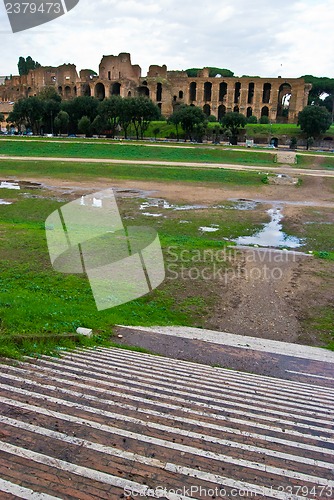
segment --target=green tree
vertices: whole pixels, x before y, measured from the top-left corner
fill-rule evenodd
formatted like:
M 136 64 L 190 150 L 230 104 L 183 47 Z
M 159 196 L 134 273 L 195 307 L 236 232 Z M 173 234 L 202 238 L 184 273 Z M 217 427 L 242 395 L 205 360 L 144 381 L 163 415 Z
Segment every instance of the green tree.
M 60 133 L 68 133 L 69 117 L 68 113 L 64 111 L 59 111 L 59 112 L 56 116 L 54 122 L 54 126 L 56 130 Z
M 228 69 L 224 68 L 209 67 L 209 77 L 212 78 L 217 77 L 215 76 L 220 75 L 223 77 L 233 77 L 235 73 Z M 185 70 L 188 76 L 189 77 L 193 77 L 193 78 L 197 77 L 199 71 L 203 70 L 199 68 L 191 68 L 186 70 Z
M 253 115 L 247 118 L 247 123 L 252 124 L 257 124 L 258 122 L 257 117 Z
M 27 128 L 31 128 L 34 134 L 39 134 L 45 110 L 43 103 L 44 102 L 35 96 L 29 98 L 21 99 L 15 102 L 12 112 L 9 115 L 7 121 L 17 125 L 19 131 L 23 124 Z
M 317 138 L 329 128 L 332 122 L 332 119 L 330 114 L 324 106 L 309 105 L 304 108 L 298 115 L 298 124 L 305 135 L 307 140 L 307 150 L 309 147 L 311 138 Z
M 91 132 L 98 135 L 99 136 L 106 130 L 108 129 L 108 125 L 105 119 L 99 115 L 97 115 L 94 119 L 91 125 Z
M 0 122 L 4 122 L 5 118 L 3 113 L 0 112 Z
M 125 139 L 127 139 L 128 130 L 131 124 L 132 120 L 132 99 L 134 98 L 129 97 L 128 98 L 122 99 L 121 104 L 119 111 L 119 124 L 123 130 Z
M 186 135 L 185 140 L 189 137 L 192 141 L 195 134 L 198 141 L 200 133 L 204 134 L 205 125 L 207 121 L 207 117 L 206 116 L 201 109 L 195 106 L 185 105 L 181 105 L 175 109 L 174 113 L 170 118 L 170 122 L 178 126 L 180 123 Z M 177 133 L 178 135 L 178 128 Z
M 91 131 L 91 122 L 88 116 L 84 116 L 80 118 L 78 122 L 78 128 L 79 132 L 86 135 L 87 138 L 90 135 Z
M 18 64 L 19 75 L 26 75 L 30 72 L 29 71 L 37 68 L 42 66 L 36 61 L 34 61 L 29 55 L 26 59 L 20 55 L 19 59 Z
M 315 77 L 312 75 L 304 75 L 303 77 L 307 83 L 311 83 L 312 87 L 309 93 L 308 105 L 316 104 L 315 105 L 325 106 L 331 114 L 333 123 L 334 119 L 334 78 L 322 77 Z
M 88 117 L 91 123 L 93 122 L 98 113 L 97 111 L 98 107 L 100 101 L 99 101 L 93 97 L 85 96 L 80 96 L 68 101 L 63 101 L 61 104 L 61 109 L 67 112 L 70 118 L 69 127 L 69 133 L 76 133 L 78 130 L 78 123 L 80 119 L 84 116 Z
M 231 144 L 236 145 L 238 140 L 238 135 L 241 129 L 245 127 L 247 120 L 245 116 L 239 113 L 235 112 L 229 112 L 224 115 L 221 121 L 224 128 L 230 132 L 231 136 L 231 141 L 230 139 Z
M 99 103 L 98 108 L 98 115 L 103 121 L 104 119 L 106 129 L 110 130 L 112 138 L 114 138 L 117 128 L 119 124 L 120 110 L 122 103 L 122 97 L 114 95 L 106 99 L 105 99 Z
M 132 122 L 134 126 L 136 133 L 137 139 L 143 139 L 144 132 L 146 131 L 151 121 L 159 119 L 160 115 L 160 110 L 149 98 L 145 97 L 136 97 L 132 98 L 129 98 L 132 118 Z

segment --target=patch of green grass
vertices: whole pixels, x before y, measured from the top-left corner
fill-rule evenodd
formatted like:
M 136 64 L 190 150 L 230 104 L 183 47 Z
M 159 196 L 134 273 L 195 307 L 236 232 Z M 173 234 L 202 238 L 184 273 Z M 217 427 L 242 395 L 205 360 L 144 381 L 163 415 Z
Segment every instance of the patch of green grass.
M 304 244 L 301 250 L 308 251 L 312 251 L 316 257 L 331 260 L 334 252 L 334 228 L 333 213 L 332 209 L 325 207 L 305 207 L 300 213 L 300 218 L 297 222 L 293 219 L 283 219 L 283 229 L 287 234 L 296 236 L 304 240 Z
M 308 154 L 297 154 L 297 164 L 298 168 L 320 168 L 330 170 L 334 169 L 334 154 L 332 158 L 327 156 L 315 156 L 311 154 L 307 155 Z
M 320 333 L 323 339 L 326 344 L 326 348 L 334 351 L 334 309 L 327 307 L 321 307 L 314 311 L 313 310 L 312 318 L 308 322 L 309 326 L 316 331 Z
M 239 185 L 261 185 L 261 180 L 264 174 L 259 174 L 255 171 L 243 171 L 214 168 L 194 168 L 190 167 L 127 165 L 122 165 L 102 163 L 89 163 L 53 161 L 30 161 L 3 160 L 1 163 L 1 172 L 2 176 L 28 178 L 26 177 L 43 178 L 48 177 L 59 178 L 69 180 L 87 180 L 96 178 L 115 179 L 134 179 L 152 181 L 185 182 L 198 182 L 223 184 L 225 183 Z
M 140 161 L 152 161 L 210 163 L 227 163 L 251 165 L 272 165 L 274 157 L 272 153 L 261 153 L 246 151 L 238 151 L 226 150 L 221 147 L 208 146 L 206 147 L 198 146 L 184 148 L 179 146 L 171 147 L 166 147 L 158 146 L 150 147 L 145 144 L 138 144 L 113 142 L 76 141 L 70 142 L 63 140 L 46 142 L 42 140 L 40 141 L 0 139 L 0 154 L 14 156 L 68 158 L 79 158 L 114 159 Z

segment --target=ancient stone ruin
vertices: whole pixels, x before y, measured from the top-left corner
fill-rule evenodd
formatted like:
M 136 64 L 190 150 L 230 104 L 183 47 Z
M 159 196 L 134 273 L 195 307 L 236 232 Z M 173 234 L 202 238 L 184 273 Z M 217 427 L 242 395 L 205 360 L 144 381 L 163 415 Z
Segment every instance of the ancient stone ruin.
M 58 67 L 42 67 L 29 71 L 28 75 L 14 76 L 4 82 L 0 87 L 0 100 L 8 102 L 35 95 L 45 86 L 54 86 L 63 99 L 67 100 L 79 96 L 93 96 L 101 100 L 112 95 L 119 95 L 123 97 L 136 96 L 148 96 L 160 109 L 165 118 L 171 115 L 176 106 L 183 104 L 194 105 L 202 108 L 206 115 L 212 115 L 219 119 L 227 112 L 239 112 L 248 117 L 254 116 L 258 119 L 266 115 L 270 122 L 297 123 L 298 113 L 306 106 L 311 85 L 305 82 L 303 78 L 295 78 L 223 77 L 219 75 L 213 78 L 209 76 L 209 68 L 202 68 L 195 77 L 189 77 L 185 71 L 168 71 L 166 66 L 151 65 L 146 76 L 142 78 L 140 66 L 131 64 L 131 54 L 121 53 L 117 56 L 103 56 L 99 68 L 99 74 L 83 69 L 78 75 L 75 64 L 64 64 Z

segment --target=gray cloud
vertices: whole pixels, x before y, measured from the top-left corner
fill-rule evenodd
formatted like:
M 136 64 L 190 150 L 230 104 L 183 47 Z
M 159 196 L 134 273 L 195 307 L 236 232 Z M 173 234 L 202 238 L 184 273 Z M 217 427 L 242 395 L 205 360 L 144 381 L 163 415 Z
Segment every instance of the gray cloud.
M 197 0 L 185 0 L 181 2 L 174 0 L 145 1 L 133 0 L 92 2 L 88 0 L 80 0 L 79 4 L 68 14 L 44 26 L 14 35 L 10 33 L 3 5 L 0 14 L 1 29 L 0 42 L 3 50 L 0 66 L 0 74 L 16 73 L 18 57 L 30 55 L 42 64 L 57 65 L 66 62 L 76 63 L 78 69 L 89 67 L 96 70 L 103 54 L 117 54 L 122 51 L 131 53 L 133 62 L 139 64 L 145 74 L 150 64 L 167 64 L 169 69 L 185 69 L 189 67 L 217 66 L 232 69 L 237 75 L 248 74 L 266 76 L 285 75 L 291 77 L 309 74 L 334 76 L 334 61 L 332 57 L 334 15 L 333 0 L 319 0 L 315 3 L 308 0 L 284 0 L 274 5 L 266 0 L 240 1 L 223 0 L 208 0 L 204 3 Z

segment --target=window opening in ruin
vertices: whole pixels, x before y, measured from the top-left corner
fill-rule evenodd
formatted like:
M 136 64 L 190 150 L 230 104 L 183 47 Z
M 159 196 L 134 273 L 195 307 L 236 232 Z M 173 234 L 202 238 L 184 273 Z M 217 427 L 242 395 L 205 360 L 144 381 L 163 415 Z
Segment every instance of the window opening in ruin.
M 265 83 L 263 87 L 263 97 L 262 102 L 264 103 L 268 103 L 270 102 L 271 92 L 271 84 L 269 83 Z
M 291 101 L 292 93 L 292 89 L 290 84 L 288 83 L 283 83 L 279 88 L 278 98 L 277 115 L 277 121 L 280 122 L 286 122 L 288 121 L 290 105 Z
M 162 85 L 161 83 L 157 83 L 156 96 L 156 101 L 161 101 L 162 99 Z
M 111 95 L 120 95 L 121 84 L 118 82 L 114 82 L 111 87 Z
M 211 112 L 211 109 L 209 104 L 205 104 L 203 107 L 203 111 L 206 116 L 210 116 Z
M 99 82 L 100 83 L 97 83 L 94 90 L 94 94 L 95 98 L 102 101 L 105 97 L 105 87 L 103 83 Z
M 264 106 L 261 111 L 261 117 L 264 116 L 270 117 L 269 116 L 269 108 L 266 106 Z
M 212 95 L 212 83 L 210 82 L 205 82 L 204 85 L 204 101 L 211 101 Z
M 221 121 L 221 120 L 226 113 L 226 107 L 224 105 L 220 105 L 218 108 L 218 120 Z
M 254 84 L 252 81 L 248 86 L 248 98 L 247 102 L 248 104 L 252 104 L 253 103 L 254 95 Z
M 225 97 L 227 94 L 227 84 L 225 82 L 221 82 L 219 88 L 219 101 L 223 101 Z
M 189 88 L 189 100 L 192 101 L 196 101 L 197 90 L 197 86 L 196 82 L 191 82 Z
M 240 97 L 241 84 L 240 82 L 236 82 L 235 84 L 235 88 L 234 103 L 239 103 Z
M 137 92 L 139 96 L 149 97 L 150 93 L 148 87 L 146 86 L 141 86 L 137 88 Z

